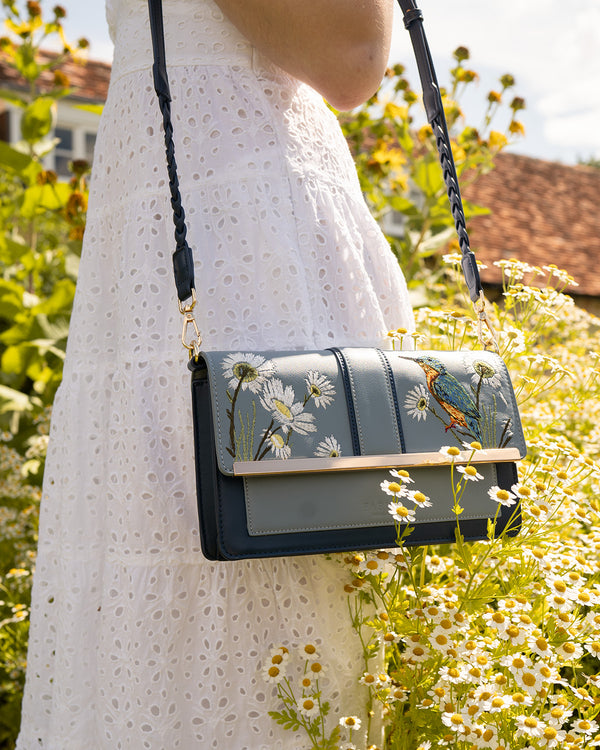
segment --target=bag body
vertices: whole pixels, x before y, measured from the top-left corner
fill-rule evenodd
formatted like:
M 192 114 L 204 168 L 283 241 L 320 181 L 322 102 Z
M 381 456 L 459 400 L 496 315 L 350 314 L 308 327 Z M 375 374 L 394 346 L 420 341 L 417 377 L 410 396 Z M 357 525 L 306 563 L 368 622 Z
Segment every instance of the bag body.
M 517 533 L 520 520 L 514 507 L 500 506 L 488 493 L 492 487 L 508 490 L 517 482 L 515 461 L 525 456 L 526 448 L 512 386 L 503 361 L 488 351 L 425 352 L 421 351 L 385 351 L 373 348 L 348 348 L 319 351 L 265 352 L 206 352 L 190 361 L 195 432 L 197 492 L 203 553 L 213 561 L 394 547 L 398 532 L 388 504 L 400 501 L 412 511 L 406 519 L 412 530 L 403 542 L 408 545 L 455 542 L 457 525 L 453 488 L 461 478 L 458 466 L 473 465 L 479 478 L 462 480 L 458 526 L 464 539 L 487 538 L 489 521 L 495 518 L 495 532 Z M 410 482 L 405 491 L 422 493 L 415 500 L 390 493 L 389 482 Z M 473 451 L 472 442 L 480 443 L 482 450 Z M 390 476 L 390 469 L 402 472 L 398 477 Z

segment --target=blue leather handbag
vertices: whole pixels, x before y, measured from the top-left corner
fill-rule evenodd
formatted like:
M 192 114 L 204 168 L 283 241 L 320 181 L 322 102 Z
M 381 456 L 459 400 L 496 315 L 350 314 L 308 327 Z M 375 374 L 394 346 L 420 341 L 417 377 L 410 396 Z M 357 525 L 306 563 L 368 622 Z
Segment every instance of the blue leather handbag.
M 174 154 L 160 0 L 149 0 L 154 53 L 154 81 L 162 112 L 177 245 L 173 259 L 180 309 L 184 317 L 183 343 L 190 351 L 197 497 L 203 552 L 208 559 L 219 560 L 324 553 L 394 547 L 400 535 L 406 545 L 453 542 L 458 532 L 465 540 L 484 539 L 490 534 L 517 533 L 521 522 L 517 499 L 511 491 L 518 480 L 515 462 L 526 455 L 526 446 L 511 381 L 503 361 L 492 351 L 386 351 L 374 348 L 333 348 L 321 351 L 203 351 L 193 312 L 195 301 L 192 252 L 187 243 Z M 477 265 L 470 247 L 440 94 L 422 24 L 422 14 L 411 1 L 399 0 L 416 53 L 428 119 L 434 131 L 462 253 L 462 269 L 480 321 L 487 321 Z

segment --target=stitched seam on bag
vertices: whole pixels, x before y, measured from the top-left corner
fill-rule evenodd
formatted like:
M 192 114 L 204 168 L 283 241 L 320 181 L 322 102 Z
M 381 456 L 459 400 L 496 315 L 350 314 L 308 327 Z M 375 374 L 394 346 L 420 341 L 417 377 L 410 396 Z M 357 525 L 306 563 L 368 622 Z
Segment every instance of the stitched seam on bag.
M 357 427 L 356 414 L 355 406 L 352 397 L 347 364 L 342 352 L 338 347 L 332 347 L 328 350 L 333 352 L 336 358 L 342 379 L 347 407 L 347 414 L 348 418 L 353 451 L 353 456 L 362 455 L 361 450 L 361 445 Z
M 391 395 L 391 400 L 394 407 L 396 422 L 396 430 L 398 441 L 398 445 L 401 453 L 406 453 L 406 447 L 402 425 L 401 416 L 397 392 L 392 367 L 387 357 L 383 351 L 376 349 L 377 353 L 380 359 L 387 378 L 388 388 Z

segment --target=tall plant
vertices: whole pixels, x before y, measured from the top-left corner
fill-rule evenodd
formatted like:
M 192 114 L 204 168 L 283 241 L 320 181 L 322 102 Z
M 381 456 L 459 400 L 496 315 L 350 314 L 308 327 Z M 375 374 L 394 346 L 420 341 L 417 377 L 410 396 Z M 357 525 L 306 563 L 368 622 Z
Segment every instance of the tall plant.
M 73 91 L 61 67 L 66 61 L 73 60 L 88 46 L 84 38 L 72 47 L 65 38 L 62 23 L 66 13 L 60 5 L 53 8 L 50 20 L 44 20 L 39 2 L 29 1 L 22 10 L 14 0 L 2 0 L 6 35 L 0 38 L 0 58 L 15 86 L 0 88 L 0 96 L 5 108 L 16 108 L 20 115 L 20 133 L 16 144 L 0 143 L 0 599 L 0 749 L 12 749 L 19 724 L 21 696 L 24 682 L 31 576 L 34 565 L 41 478 L 47 438 L 50 406 L 61 378 L 70 311 L 73 299 L 87 204 L 86 177 L 90 167 L 84 162 L 73 163 L 71 181 L 62 183 L 54 172 L 44 167 L 44 159 L 58 143 L 53 136 L 58 101 Z M 63 51 L 55 56 L 42 52 L 41 47 L 58 35 Z

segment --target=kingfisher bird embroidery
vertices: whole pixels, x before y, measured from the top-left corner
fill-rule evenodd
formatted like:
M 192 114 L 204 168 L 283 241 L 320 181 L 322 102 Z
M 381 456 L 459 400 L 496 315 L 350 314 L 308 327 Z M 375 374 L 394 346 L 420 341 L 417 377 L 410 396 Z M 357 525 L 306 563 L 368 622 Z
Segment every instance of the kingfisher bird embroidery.
M 473 398 L 462 384 L 450 373 L 442 362 L 434 357 L 428 355 L 414 359 L 425 372 L 427 388 L 432 395 L 448 415 L 451 421 L 446 427 L 446 431 L 458 427 L 464 428 L 476 440 L 483 444 L 480 427 L 481 415 Z

